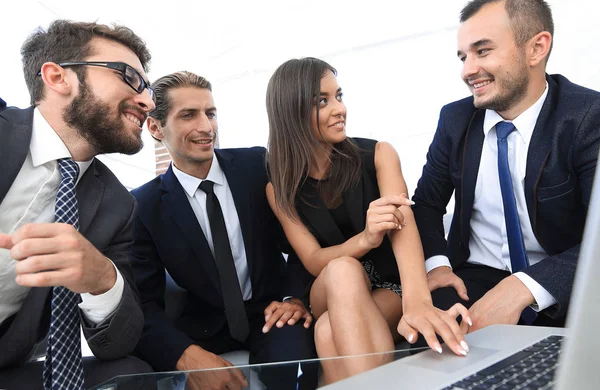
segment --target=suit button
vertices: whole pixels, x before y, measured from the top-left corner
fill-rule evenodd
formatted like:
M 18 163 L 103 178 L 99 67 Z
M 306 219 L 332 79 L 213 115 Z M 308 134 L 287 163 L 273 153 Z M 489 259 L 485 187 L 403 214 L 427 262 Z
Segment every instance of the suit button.
M 210 331 L 208 329 L 204 329 L 203 332 L 204 335 L 206 336 L 210 335 Z

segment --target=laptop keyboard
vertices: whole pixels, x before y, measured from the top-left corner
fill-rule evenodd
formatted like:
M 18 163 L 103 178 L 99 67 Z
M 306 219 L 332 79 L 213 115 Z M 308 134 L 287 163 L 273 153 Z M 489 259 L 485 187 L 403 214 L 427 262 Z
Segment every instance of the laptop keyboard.
M 554 376 L 557 366 L 561 343 L 564 336 L 550 336 L 535 344 L 493 365 L 447 387 L 443 390 L 475 390 L 484 389 L 488 390 L 539 389 L 552 389 L 554 382 Z

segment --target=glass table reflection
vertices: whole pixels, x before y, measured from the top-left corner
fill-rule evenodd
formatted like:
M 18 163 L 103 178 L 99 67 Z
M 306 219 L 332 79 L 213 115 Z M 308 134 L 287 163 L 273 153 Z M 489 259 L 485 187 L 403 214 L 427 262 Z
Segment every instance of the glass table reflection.
M 321 368 L 322 365 L 334 365 L 342 360 L 351 359 L 361 366 L 374 368 L 408 356 L 412 353 L 428 349 L 426 348 L 420 349 L 401 349 L 390 352 L 347 356 L 323 359 L 317 359 L 227 367 L 212 369 L 204 369 L 189 371 L 180 371 L 118 376 L 91 389 L 94 390 L 147 390 L 199 390 L 203 389 L 250 390 L 280 389 L 272 385 L 268 387 L 263 382 L 282 367 L 292 367 L 297 374 L 295 389 L 300 390 L 325 386 Z M 303 381 L 304 372 L 312 368 L 319 368 L 319 386 L 307 386 Z

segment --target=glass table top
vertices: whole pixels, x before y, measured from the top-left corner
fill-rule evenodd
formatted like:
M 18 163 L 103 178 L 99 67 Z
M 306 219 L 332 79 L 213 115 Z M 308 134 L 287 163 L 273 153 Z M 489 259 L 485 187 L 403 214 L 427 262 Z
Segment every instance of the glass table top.
M 171 390 L 195 390 L 214 389 L 237 390 L 259 390 L 272 389 L 309 390 L 324 387 L 327 383 L 327 379 L 323 373 L 322 367 L 349 367 L 347 366 L 360 367 L 365 371 L 408 356 L 412 353 L 423 351 L 429 348 L 414 348 L 412 349 L 402 349 L 388 352 L 330 358 L 247 365 L 188 371 L 179 371 L 129 375 L 118 376 L 91 389 L 96 390 L 128 390 L 132 389 Z

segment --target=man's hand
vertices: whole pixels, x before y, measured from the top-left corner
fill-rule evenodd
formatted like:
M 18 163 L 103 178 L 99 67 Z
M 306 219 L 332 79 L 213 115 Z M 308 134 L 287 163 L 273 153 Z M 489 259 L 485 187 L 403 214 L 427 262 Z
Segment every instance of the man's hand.
M 398 325 L 397 330 L 408 342 L 412 344 L 417 341 L 418 331 L 422 334 L 430 348 L 442 354 L 442 349 L 435 334 L 439 334 L 451 350 L 458 355 L 465 355 L 470 351 L 463 334 L 456 320 L 459 314 L 462 316 L 464 322 L 470 323 L 469 312 L 462 304 L 456 304 L 447 311 L 443 311 L 434 307 L 430 302 L 419 302 L 415 303 L 407 302 L 403 298 L 403 305 L 404 313 Z
M 188 373 L 187 388 L 195 390 L 207 389 L 222 390 L 220 389 L 237 390 L 249 386 L 247 381 L 240 369 L 230 368 L 228 369 L 212 370 L 193 372 Z M 230 362 L 214 354 L 203 349 L 196 345 L 190 345 L 184 352 L 176 364 L 176 369 L 180 371 L 207 369 L 213 368 L 232 367 Z
M 469 311 L 473 324 L 468 331 L 471 332 L 493 324 L 517 324 L 523 310 L 528 306 L 534 303 L 535 299 L 527 287 L 516 277 L 512 275 L 503 280 L 476 302 L 472 306 Z M 465 331 L 464 325 L 461 325 Z
M 26 224 L 11 235 L 0 234 L 0 247 L 10 250 L 10 256 L 19 263 L 14 267 L 17 274 L 16 281 L 19 285 L 34 287 L 63 286 L 76 293 L 91 293 L 95 295 L 105 293 L 114 286 L 117 276 L 113 264 L 105 257 L 71 225 L 62 223 L 50 223 L 46 224 Z
M 428 284 L 430 292 L 438 289 L 442 287 L 452 287 L 456 290 L 459 297 L 466 301 L 470 300 L 469 299 L 466 287 L 464 283 L 461 278 L 454 274 L 451 268 L 446 266 L 440 266 L 430 271 L 427 275 Z
M 310 312 L 306 308 L 301 300 L 297 298 L 293 298 L 285 302 L 274 301 L 264 310 L 265 320 L 265 324 L 262 330 L 266 334 L 272 327 L 274 325 L 278 328 L 283 327 L 286 323 L 289 325 L 294 325 L 302 318 L 304 318 L 304 327 L 308 329 L 312 322 L 313 318 Z

